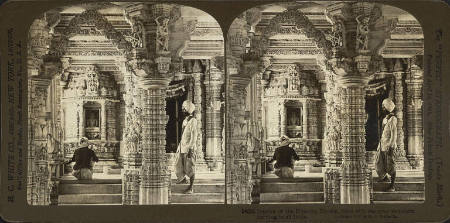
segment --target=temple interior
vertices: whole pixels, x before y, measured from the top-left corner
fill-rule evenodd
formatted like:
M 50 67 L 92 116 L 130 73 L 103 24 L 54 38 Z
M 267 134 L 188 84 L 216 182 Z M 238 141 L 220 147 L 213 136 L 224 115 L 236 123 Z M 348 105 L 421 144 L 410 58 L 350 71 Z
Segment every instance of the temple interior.
M 390 203 L 415 203 L 424 201 L 422 94 L 424 37 L 419 22 L 406 11 L 382 4 L 347 2 L 298 2 L 264 5 L 249 9 L 236 18 L 228 29 L 225 43 L 221 27 L 214 17 L 201 10 L 182 5 L 121 2 L 89 3 L 52 9 L 35 20 L 30 26 L 28 48 L 28 111 L 29 133 L 27 198 L 29 205 L 120 204 L 126 205 L 223 203 L 230 204 L 263 204 L 280 203 L 299 204 L 334 203 L 349 204 Z M 198 121 L 196 176 L 193 194 L 182 194 L 186 185 L 175 184 L 174 168 L 183 129 L 184 114 L 181 105 L 187 100 L 192 101 L 196 108 L 195 117 Z M 397 120 L 397 147 L 394 152 L 397 171 L 397 191 L 385 193 L 386 183 L 377 182 L 378 177 L 374 170 L 377 150 L 383 127 L 382 101 L 387 98 L 394 100 Z M 79 146 L 81 137 L 86 137 L 100 160 L 93 166 L 93 180 L 79 182 L 71 174 L 72 166 L 65 163 Z M 271 159 L 283 135 L 290 137 L 290 145 L 301 158 L 294 165 L 294 179 L 277 179 L 267 161 Z

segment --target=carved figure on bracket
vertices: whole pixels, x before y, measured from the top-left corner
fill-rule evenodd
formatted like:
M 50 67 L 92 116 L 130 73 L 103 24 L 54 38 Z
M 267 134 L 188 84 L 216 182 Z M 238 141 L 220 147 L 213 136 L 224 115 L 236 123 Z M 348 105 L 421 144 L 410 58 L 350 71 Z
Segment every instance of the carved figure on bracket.
M 341 20 L 339 18 L 335 17 L 334 16 L 334 21 L 331 32 L 324 36 L 331 42 L 332 47 L 342 47 L 344 44 L 344 37 L 343 35 L 344 31 L 344 27 Z
M 363 50 L 368 50 L 368 41 L 369 27 L 369 23 L 370 17 L 367 16 L 361 19 L 361 17 L 364 15 L 360 15 L 356 17 L 357 24 L 356 49 Z
M 156 47 L 157 51 L 169 51 L 168 41 L 169 39 L 169 33 L 168 28 L 169 18 L 160 16 L 159 16 L 155 18 L 155 21 L 157 25 L 156 40 L 157 44 Z
M 132 26 L 132 35 L 130 36 L 125 36 L 125 37 L 131 44 L 133 48 L 141 48 L 143 47 L 144 39 L 144 26 L 141 20 L 137 19 L 133 19 L 133 22 L 131 22 Z

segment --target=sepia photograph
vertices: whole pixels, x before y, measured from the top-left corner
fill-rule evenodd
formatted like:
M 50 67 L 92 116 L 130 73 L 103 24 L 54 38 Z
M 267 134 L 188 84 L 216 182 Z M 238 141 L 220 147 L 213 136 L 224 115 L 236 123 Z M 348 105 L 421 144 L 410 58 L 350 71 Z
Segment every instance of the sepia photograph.
M 450 110 L 449 77 L 450 29 L 450 9 L 448 3 L 437 1 L 354 1 L 178 0 L 77 1 L 9 0 L 0 4 L 0 62 L 2 106 L 2 146 L 0 152 L 0 221 L 11 222 L 248 222 L 346 222 L 442 222 L 449 217 L 449 168 L 445 161 L 450 157 Z
M 398 8 L 382 4 L 362 2 L 297 2 L 263 5 L 249 9 L 234 20 L 228 32 L 227 71 L 229 78 L 230 138 L 228 148 L 230 155 L 227 160 L 230 166 L 231 177 L 227 177 L 227 183 L 231 184 L 230 203 L 277 204 L 318 204 L 322 203 L 341 204 L 387 204 L 420 203 L 424 201 L 423 141 L 422 98 L 424 37 L 419 22 L 410 14 Z
M 223 34 L 217 21 L 207 13 L 191 7 L 169 4 L 129 3 L 89 3 L 52 9 L 44 13 L 32 23 L 29 33 L 28 63 L 29 133 L 27 200 L 30 205 L 115 205 L 182 204 L 205 204 L 224 203 L 225 196 L 224 113 Z

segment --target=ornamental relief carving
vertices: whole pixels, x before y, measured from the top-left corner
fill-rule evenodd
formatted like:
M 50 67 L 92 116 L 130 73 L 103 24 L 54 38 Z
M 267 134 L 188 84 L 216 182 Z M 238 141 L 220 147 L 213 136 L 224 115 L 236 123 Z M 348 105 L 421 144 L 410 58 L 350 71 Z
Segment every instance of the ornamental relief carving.
M 331 43 L 325 36 L 323 32 L 315 28 L 313 24 L 309 20 L 300 10 L 296 9 L 289 9 L 284 12 L 273 17 L 270 21 L 268 26 L 261 30 L 261 37 L 257 37 L 252 39 L 252 51 L 260 55 L 261 56 L 265 54 L 265 52 L 269 46 L 269 38 L 274 35 L 281 32 L 285 32 L 280 24 L 293 24 L 293 28 L 290 28 L 291 31 L 296 32 L 303 29 L 307 37 L 313 39 L 317 42 L 317 46 L 322 53 L 327 57 L 332 57 Z
M 124 50 L 125 54 L 131 52 L 132 44 L 125 39 L 122 33 L 118 32 L 106 18 L 106 17 L 101 14 L 97 11 L 93 9 L 89 9 L 76 16 L 70 21 L 68 26 L 64 30 L 58 38 L 54 38 L 51 45 L 50 52 L 51 55 L 64 55 L 69 42 L 69 39 L 78 33 L 82 32 L 82 25 L 93 25 L 105 35 L 107 39 L 111 40 L 117 45 L 119 49 Z
M 100 73 L 95 66 L 88 66 L 84 68 L 82 73 L 78 73 L 72 72 L 69 74 L 67 86 L 63 91 L 63 96 L 66 97 L 87 97 L 85 96 L 117 97 L 117 93 L 115 81 L 113 76 L 106 73 Z

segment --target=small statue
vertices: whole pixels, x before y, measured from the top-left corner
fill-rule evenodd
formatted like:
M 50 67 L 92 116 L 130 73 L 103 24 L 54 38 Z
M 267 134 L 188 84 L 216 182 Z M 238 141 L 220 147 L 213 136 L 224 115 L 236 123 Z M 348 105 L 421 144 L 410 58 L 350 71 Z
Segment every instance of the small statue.
M 160 51 L 167 51 L 169 50 L 168 43 L 169 36 L 168 27 L 169 18 L 164 17 L 161 22 L 160 20 L 161 16 L 160 16 L 156 18 L 155 21 L 157 25 L 157 35 L 156 39 L 157 43 L 157 50 Z
M 362 50 L 368 50 L 368 41 L 369 25 L 369 21 L 370 17 L 364 17 L 361 21 L 360 18 L 364 15 L 360 15 L 356 17 L 357 25 L 357 44 L 356 48 Z

